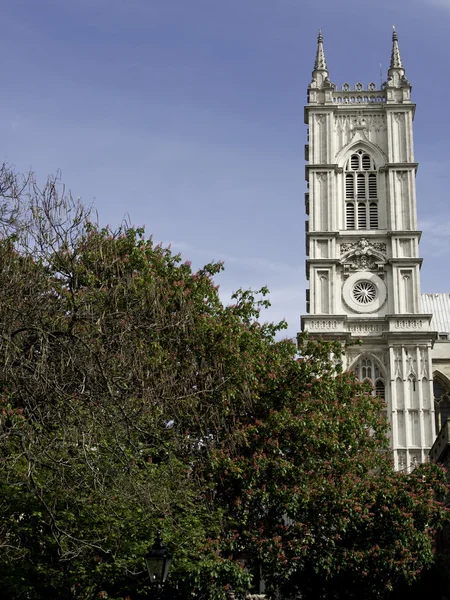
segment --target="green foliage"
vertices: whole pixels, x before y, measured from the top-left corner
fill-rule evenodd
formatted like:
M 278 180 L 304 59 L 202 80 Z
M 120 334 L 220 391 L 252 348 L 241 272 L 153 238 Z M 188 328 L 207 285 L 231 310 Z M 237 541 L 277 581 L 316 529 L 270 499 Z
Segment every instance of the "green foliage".
M 223 267 L 215 262 L 196 272 L 176 254 L 146 238 L 143 230 L 124 226 L 116 231 L 93 224 L 83 206 L 61 195 L 57 180 L 51 180 L 41 192 L 30 178 L 26 200 L 16 192 L 21 187 L 10 181 L 12 201 L 0 212 L 0 354 L 0 587 L 5 598 L 40 600 L 104 598 L 138 600 L 151 594 L 143 558 L 159 529 L 174 558 L 167 591 L 169 597 L 224 600 L 232 589 L 239 595 L 249 589 L 253 578 L 237 558 L 244 552 L 253 571 L 260 564 L 271 592 L 280 589 L 285 596 L 334 597 L 382 593 L 397 581 L 410 581 L 431 561 L 432 536 L 447 516 L 437 500 L 446 491 L 441 470 L 426 464 L 409 476 L 392 472 L 381 402 L 368 387 L 340 370 L 341 346 L 304 341 L 300 358 L 291 340 L 275 341 L 283 325 L 259 324 L 259 310 L 267 304 L 267 290 L 237 292 L 231 306 L 223 307 L 212 279 Z
M 424 567 L 432 562 L 433 535 L 447 518 L 446 510 L 436 501 L 446 492 L 445 477 L 441 469 L 433 465 L 424 465 L 409 475 L 393 472 L 386 434 L 387 428 L 382 400 L 373 394 L 369 385 L 357 381 L 352 374 L 341 372 L 339 358 L 341 351 L 339 344 L 317 343 L 305 340 L 300 359 L 295 360 L 293 349 L 285 342 L 272 347 L 275 358 L 259 375 L 260 398 L 254 412 L 241 420 L 234 433 L 239 442 L 233 452 L 221 448 L 215 452 L 212 473 L 221 501 L 228 504 L 231 527 L 227 539 L 230 552 L 243 553 L 262 565 L 269 589 L 280 589 L 284 597 L 321 598 L 357 597 L 364 593 L 365 598 L 380 597 L 398 581 L 413 581 Z

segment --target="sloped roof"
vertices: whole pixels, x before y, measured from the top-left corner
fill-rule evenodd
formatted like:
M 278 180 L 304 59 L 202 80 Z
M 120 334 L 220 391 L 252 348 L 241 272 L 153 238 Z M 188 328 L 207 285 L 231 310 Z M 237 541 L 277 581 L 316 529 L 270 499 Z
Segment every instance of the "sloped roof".
M 433 294 L 422 294 L 422 309 L 424 313 L 433 314 L 431 325 L 431 329 L 440 333 L 450 333 L 450 293 L 437 293 Z

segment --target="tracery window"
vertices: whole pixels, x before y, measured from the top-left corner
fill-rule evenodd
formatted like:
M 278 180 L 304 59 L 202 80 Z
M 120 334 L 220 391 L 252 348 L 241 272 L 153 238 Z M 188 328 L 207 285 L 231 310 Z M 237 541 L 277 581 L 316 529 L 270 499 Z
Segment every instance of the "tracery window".
M 371 156 L 362 150 L 357 150 L 348 160 L 345 167 L 345 218 L 347 230 L 358 229 L 378 229 L 378 196 L 377 175 L 376 166 Z
M 368 356 L 362 356 L 352 369 L 356 376 L 360 381 L 369 380 L 374 388 L 372 394 L 379 397 L 384 401 L 386 401 L 386 394 L 384 377 L 376 361 Z M 386 407 L 386 404 L 380 414 L 386 419 L 388 418 Z
M 369 379 L 374 387 L 374 394 L 384 399 L 385 397 L 385 385 L 383 375 L 375 361 L 369 357 L 362 357 L 354 367 L 353 371 L 358 379 L 362 381 Z
M 436 435 L 440 430 L 450 415 L 450 389 L 437 379 L 434 379 L 433 384 L 433 390 L 435 406 L 435 413 Z

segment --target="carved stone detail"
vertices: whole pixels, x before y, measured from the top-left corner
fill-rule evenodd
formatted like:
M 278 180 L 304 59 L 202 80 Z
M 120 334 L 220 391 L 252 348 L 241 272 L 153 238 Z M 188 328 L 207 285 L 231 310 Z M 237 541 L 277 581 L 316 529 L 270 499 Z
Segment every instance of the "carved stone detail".
M 350 324 L 349 329 L 350 333 L 363 334 L 374 334 L 381 333 L 386 330 L 386 326 L 382 323 L 357 323 L 353 324 Z
M 420 377 L 422 378 L 427 377 L 425 378 L 429 379 L 427 364 L 428 363 L 427 358 L 427 353 L 425 349 L 421 348 L 420 351 Z
M 424 322 L 420 319 L 415 319 L 407 318 L 405 319 L 397 319 L 395 325 L 396 329 L 415 329 L 422 328 Z
M 401 378 L 403 377 L 402 358 L 402 353 L 400 349 L 396 349 L 395 352 L 394 358 L 395 370 L 395 375 L 396 379 L 397 377 Z
M 310 321 L 309 322 L 309 329 L 315 329 L 324 330 L 337 329 L 338 327 L 338 321 L 336 320 L 312 320 Z
M 358 251 L 359 250 L 366 253 L 372 249 L 376 250 L 384 254 L 386 253 L 386 243 L 369 242 L 366 238 L 360 238 L 359 242 L 351 243 L 343 243 L 340 247 L 342 255 L 352 250 Z
M 386 119 L 385 115 L 371 114 L 365 114 L 364 117 L 362 113 L 355 115 L 336 115 L 335 122 L 336 127 L 343 130 L 348 129 L 352 129 L 356 126 L 367 128 L 369 129 L 382 130 L 386 129 Z
M 322 113 L 320 113 L 316 115 L 316 120 L 317 124 L 321 125 L 324 124 L 326 117 L 326 115 Z
M 406 373 L 408 377 L 413 377 L 417 379 L 417 374 L 416 370 L 417 366 L 416 364 L 417 362 L 413 355 L 407 351 L 406 352 L 406 369 L 407 373 Z
M 352 271 L 374 271 L 378 270 L 378 275 L 383 279 L 383 266 L 386 262 L 386 257 L 384 256 L 386 252 L 386 243 L 370 242 L 365 238 L 361 238 L 358 242 L 352 243 L 345 243 L 341 244 L 340 251 L 343 256 L 341 262 L 344 266 L 343 276 L 346 280 Z

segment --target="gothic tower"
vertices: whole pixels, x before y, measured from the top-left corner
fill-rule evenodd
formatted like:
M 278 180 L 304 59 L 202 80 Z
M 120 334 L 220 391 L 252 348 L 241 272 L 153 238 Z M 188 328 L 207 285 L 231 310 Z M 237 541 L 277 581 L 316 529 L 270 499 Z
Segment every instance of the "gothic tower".
M 302 329 L 317 337 L 347 341 L 362 339 L 362 346 L 350 346 L 346 354 L 346 368 L 353 371 L 361 379 L 371 379 L 376 393 L 385 397 L 387 414 L 391 424 L 391 441 L 396 469 L 408 469 L 425 460 L 435 437 L 431 352 L 436 335 L 430 328 L 431 315 L 422 313 L 420 292 L 420 259 L 417 250 L 421 234 L 417 228 L 415 178 L 417 167 L 414 158 L 412 125 L 415 107 L 411 100 L 411 86 L 406 77 L 399 50 L 397 33 L 394 28 L 388 80 L 378 89 L 375 83 L 350 85 L 344 82 L 340 91 L 330 80 L 321 36 L 319 32 L 317 52 L 305 110 L 305 121 L 308 126 L 308 142 L 305 148 L 307 190 L 305 201 L 308 219 L 306 236 L 307 252 L 306 270 L 310 288 L 307 295 L 307 315 L 302 317 Z

